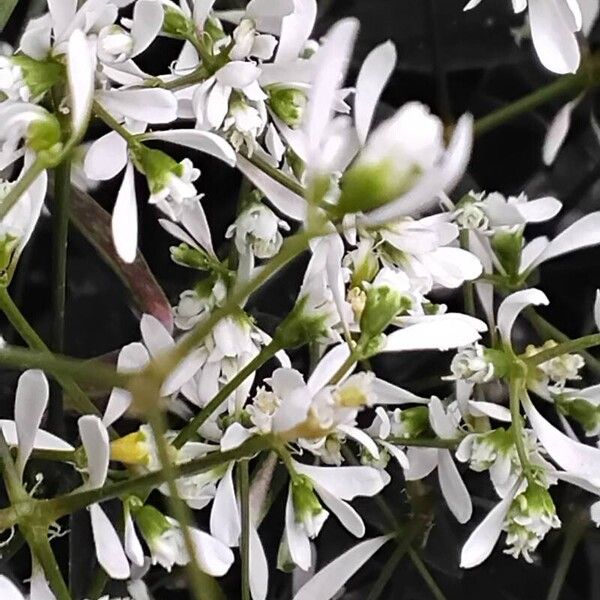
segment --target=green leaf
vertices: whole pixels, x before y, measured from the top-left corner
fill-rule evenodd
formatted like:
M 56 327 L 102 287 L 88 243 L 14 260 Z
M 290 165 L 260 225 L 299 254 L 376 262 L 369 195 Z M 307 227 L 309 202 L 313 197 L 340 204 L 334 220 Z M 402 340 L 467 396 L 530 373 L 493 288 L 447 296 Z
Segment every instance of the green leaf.
M 16 7 L 19 0 L 3 0 L 0 3 L 0 32 L 4 29 L 12 13 Z

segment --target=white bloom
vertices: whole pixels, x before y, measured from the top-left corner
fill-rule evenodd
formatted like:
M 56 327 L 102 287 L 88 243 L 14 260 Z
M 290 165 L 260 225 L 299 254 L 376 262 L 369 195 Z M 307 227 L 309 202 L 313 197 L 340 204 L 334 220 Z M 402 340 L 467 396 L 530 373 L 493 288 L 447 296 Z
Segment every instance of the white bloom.
M 31 100 L 31 92 L 24 78 L 21 67 L 16 64 L 10 56 L 0 56 L 0 92 L 4 93 L 8 100 L 28 102 Z
M 234 237 L 236 248 L 240 254 L 252 253 L 256 258 L 263 259 L 271 258 L 277 254 L 281 246 L 283 239 L 280 229 L 289 230 L 287 223 L 278 218 L 272 210 L 261 204 L 253 204 L 242 212 L 237 218 L 234 224 L 229 227 L 226 237 Z
M 200 171 L 194 167 L 190 159 L 185 159 L 178 164 L 177 169 L 164 174 L 164 178 L 152 192 L 149 198 L 149 203 L 154 204 L 172 219 L 177 221 L 181 218 L 183 204 L 197 197 L 197 192 L 193 182 L 197 180 L 200 175 Z
M 470 347 L 464 348 L 453 357 L 451 364 L 452 378 L 455 379 L 465 380 L 471 383 L 480 384 L 488 382 L 492 380 L 494 376 L 494 364 L 485 357 L 485 348 L 477 343 Z

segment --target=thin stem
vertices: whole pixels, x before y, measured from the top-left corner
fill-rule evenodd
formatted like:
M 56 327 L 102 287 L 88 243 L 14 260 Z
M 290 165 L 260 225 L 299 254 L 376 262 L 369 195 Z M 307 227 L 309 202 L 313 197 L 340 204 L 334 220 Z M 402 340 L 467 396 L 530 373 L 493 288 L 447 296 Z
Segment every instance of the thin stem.
M 378 600 L 385 589 L 389 581 L 393 575 L 398 565 L 406 553 L 409 547 L 409 542 L 405 539 L 396 546 L 394 551 L 381 570 L 379 575 L 365 600 Z
M 593 334 L 564 342 L 553 347 L 542 351 L 532 356 L 525 359 L 529 365 L 538 365 L 564 354 L 575 353 L 590 347 L 600 345 L 600 334 Z
M 44 160 L 38 156 L 34 161 L 16 182 L 14 186 L 10 190 L 6 196 L 0 200 L 0 219 L 4 218 L 6 215 L 35 181 L 44 170 L 46 168 L 46 164 Z
M 202 600 L 203 578 L 199 569 L 195 545 L 190 532 L 191 522 L 191 512 L 188 506 L 180 499 L 176 481 L 176 476 L 168 444 L 165 437 L 166 425 L 165 418 L 159 407 L 159 386 L 154 397 L 148 404 L 151 408 L 148 416 L 156 444 L 161 465 L 166 477 L 166 482 L 169 490 L 168 503 L 175 518 L 179 523 L 183 536 L 189 560 L 186 567 L 190 582 L 191 591 L 196 600 Z
M 531 470 L 531 466 L 526 448 L 525 449 L 523 425 L 520 408 L 521 408 L 521 401 L 520 397 L 523 387 L 523 381 L 518 378 L 512 378 L 509 386 L 510 404 L 510 409 L 512 424 L 513 438 L 523 473 L 527 476 Z
M 301 184 L 278 169 L 274 167 L 259 157 L 255 154 L 251 155 L 243 154 L 244 157 L 255 166 L 268 175 L 273 179 L 291 191 L 302 197 L 306 197 L 306 189 Z
M 135 134 L 131 133 L 110 114 L 101 104 L 94 100 L 93 107 L 93 113 L 114 131 L 115 131 L 129 143 L 137 143 Z
M 540 315 L 530 306 L 523 312 L 540 336 L 551 338 L 559 342 L 568 342 L 570 338 Z M 596 374 L 600 376 L 600 361 L 583 349 L 581 353 L 586 362 L 586 366 Z
M 476 316 L 476 311 L 474 291 L 474 284 L 470 281 L 465 281 L 463 285 L 463 294 L 464 308 L 466 313 L 472 316 Z M 460 247 L 465 250 L 469 250 L 469 245 L 468 240 L 469 232 L 466 230 L 462 230 L 459 235 Z
M 47 533 L 35 530 L 32 540 L 28 540 L 32 551 L 42 567 L 47 580 L 57 599 L 58 600 L 71 600 L 70 592 L 61 572 L 47 537 Z
M 437 584 L 437 583 L 427 568 L 419 553 L 414 548 L 410 547 L 408 550 L 409 555 L 414 565 L 431 592 L 432 596 L 437 600 L 447 600 L 447 598 Z
M 250 589 L 250 514 L 249 491 L 249 460 L 241 460 L 238 466 L 239 484 L 239 489 L 241 509 L 241 540 L 240 544 L 241 560 L 241 600 L 251 600 Z
M 552 582 L 547 595 L 547 600 L 560 600 L 562 589 L 568 573 L 576 549 L 585 533 L 589 519 L 587 511 L 580 510 L 574 514 L 565 528 L 565 537 Z
M 31 326 L 13 302 L 6 288 L 2 287 L 0 290 L 0 310 L 2 310 L 12 325 L 28 345 L 32 349 L 39 351 L 50 357 L 52 356 L 51 352 L 43 341 Z M 56 373 L 55 376 L 60 384 L 67 393 L 73 405 L 73 407 L 83 413 L 99 414 L 98 410 L 83 391 L 70 377 Z
M 174 448 L 181 448 L 198 430 L 233 392 L 251 375 L 267 362 L 281 349 L 279 344 L 274 340 L 263 348 L 259 354 L 237 373 L 235 377 L 225 384 L 203 409 L 190 420 L 178 434 L 173 442 Z
M 416 447 L 442 448 L 447 449 L 455 449 L 459 444 L 461 440 L 459 439 L 426 438 L 409 439 L 391 437 L 386 439 L 387 442 L 401 446 Z
M 120 373 L 106 365 L 96 360 L 81 360 L 54 354 L 43 350 L 30 350 L 23 348 L 7 346 L 0 349 L 0 366 L 24 370 L 32 368 L 39 368 L 57 377 L 66 377 L 71 379 L 100 387 L 107 390 L 113 387 L 126 388 L 128 380 L 127 376 Z
M 166 483 L 167 477 L 164 467 L 163 469 L 130 479 L 107 485 L 102 488 L 77 492 L 42 501 L 45 515 L 52 522 L 75 511 L 96 503 L 133 494 L 138 495 Z M 217 466 L 230 462 L 250 457 L 257 453 L 272 447 L 273 441 L 272 436 L 255 436 L 234 449 L 224 452 L 212 452 L 205 456 L 177 466 L 173 466 L 173 474 L 176 479 L 195 475 L 212 469 Z M 11 509 L 0 510 L 0 529 L 7 529 L 14 523 Z
M 55 169 L 55 186 L 54 203 L 52 215 L 53 242 L 52 253 L 52 307 L 53 311 L 52 348 L 54 352 L 64 353 L 64 337 L 65 315 L 67 248 L 68 244 L 68 233 L 71 180 L 71 160 L 66 160 Z M 50 431 L 59 435 L 63 428 L 63 410 L 64 400 L 61 390 L 54 388 L 49 402 L 48 418 Z
M 562 96 L 573 97 L 588 86 L 597 85 L 597 81 L 591 79 L 587 70 L 583 64 L 579 71 L 575 74 L 571 74 L 560 77 L 549 84 L 517 100 L 506 105 L 477 120 L 474 126 L 474 132 L 476 136 L 482 135 L 495 128 L 550 101 Z

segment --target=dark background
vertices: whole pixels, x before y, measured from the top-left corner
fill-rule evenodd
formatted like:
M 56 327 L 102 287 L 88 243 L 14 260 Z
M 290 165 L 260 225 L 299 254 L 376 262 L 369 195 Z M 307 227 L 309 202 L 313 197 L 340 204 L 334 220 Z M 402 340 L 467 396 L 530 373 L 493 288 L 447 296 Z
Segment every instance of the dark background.
M 522 26 L 523 17 L 513 15 L 508 0 L 484 0 L 478 8 L 463 14 L 461 0 L 322 0 L 316 34 L 323 34 L 331 23 L 343 16 L 356 15 L 362 24 L 351 73 L 352 81 L 364 56 L 377 44 L 390 38 L 396 43 L 399 59 L 397 69 L 383 96 L 380 119 L 407 100 L 417 99 L 427 103 L 448 122 L 467 110 L 479 117 L 551 81 L 553 76 L 541 67 L 528 40 L 516 46 L 509 28 Z M 588 121 L 595 101 L 591 92 L 576 111 L 568 138 L 553 168 L 546 169 L 541 162 L 541 147 L 547 125 L 564 100 L 560 99 L 476 139 L 470 169 L 456 194 L 471 189 L 517 194 L 524 189 L 532 197 L 555 194 L 564 204 L 563 212 L 550 224 L 529 229 L 529 235 L 554 234 L 581 215 L 599 208 L 600 148 Z M 458 556 L 463 542 L 495 500 L 486 477 L 469 472 L 466 479 L 476 507 L 471 524 L 458 526 L 438 496 L 435 475 L 426 482 L 427 491 L 435 500 L 434 519 L 424 553 L 426 565 L 448 599 L 522 600 L 545 598 L 557 564 L 566 529 L 549 534 L 532 566 L 503 555 L 500 548 L 479 568 L 465 572 L 458 569 Z M 138 317 L 123 286 L 74 228 L 70 238 L 67 317 L 67 354 L 90 357 L 108 353 L 138 338 Z M 600 284 L 597 267 L 600 251 L 593 248 L 543 266 L 539 285 L 552 301 L 543 315 L 572 337 L 592 331 L 591 310 L 596 287 Z M 21 262 L 12 289 L 16 301 L 46 339 L 50 329 L 50 220 L 44 216 Z M 170 263 L 168 247 L 173 241 L 158 227 L 156 210 L 144 202 L 145 186 L 139 181 L 140 243 L 145 257 L 173 304 L 179 293 L 196 282 L 197 274 Z M 216 246 L 223 244 L 223 234 L 235 214 L 240 175 L 210 157 L 190 155 L 203 172 L 197 188 L 206 194 L 204 201 Z M 598 533 L 590 530 L 579 545 L 560 598 L 580 600 L 600 599 L 599 563 L 600 549 Z M 294 300 L 305 260 L 300 260 L 287 269 L 282 280 L 253 297 L 249 309 L 263 327 L 270 331 Z M 396 356 L 375 362 L 380 375 L 424 394 L 423 380 L 447 372 L 448 356 Z M 403 600 L 416 600 L 432 596 L 408 558 L 400 562 L 382 597 Z M 317 543 L 321 566 L 356 542 L 330 517 Z M 343 599 L 365 599 L 393 548 L 390 544 L 351 581 Z M 177 54 L 178 44 L 164 39 L 142 57 L 139 65 L 150 73 L 163 73 Z M 168 579 L 159 568 L 148 577 L 158 599 L 187 599 L 180 572 L 175 571 Z M 283 493 L 260 530 L 273 565 L 283 524 Z M 579 493 L 555 487 L 553 492 L 561 519 L 566 523 L 591 500 Z M 384 496 L 398 516 L 408 512 L 401 474 L 396 473 Z M 29 11 L 36 12 L 35 2 L 21 1 L 2 38 L 14 44 Z M 92 557 L 87 554 L 91 545 L 84 535 L 78 546 L 78 573 L 81 586 L 91 581 Z M 6 416 L 11 415 L 15 373 L 1 372 L 2 400 L 0 411 Z M 381 512 L 374 501 L 357 503 L 369 526 L 367 536 L 377 535 Z M 14 558 L 2 560 L 2 569 L 25 578 L 29 569 L 27 552 L 22 549 Z M 271 599 L 291 599 L 289 576 L 272 571 Z M 110 211 L 116 195 L 117 180 L 93 192 L 94 198 Z M 239 583 L 237 566 L 223 582 L 229 598 L 236 598 Z M 66 566 L 68 544 L 62 539 L 55 545 Z M 442 299 L 460 310 L 460 297 L 446 296 Z M 8 341 L 19 341 L 5 324 L 2 331 Z M 307 360 L 303 351 L 293 357 L 300 368 Z M 176 151 L 172 155 L 180 160 L 185 155 Z M 91 137 L 104 132 L 100 125 Z

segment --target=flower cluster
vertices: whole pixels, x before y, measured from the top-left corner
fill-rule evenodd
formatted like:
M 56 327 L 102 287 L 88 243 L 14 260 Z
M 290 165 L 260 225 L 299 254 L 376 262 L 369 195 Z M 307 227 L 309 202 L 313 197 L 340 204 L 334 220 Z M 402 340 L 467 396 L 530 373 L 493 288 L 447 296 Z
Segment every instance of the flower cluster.
M 36 352 L 0 348 L 9 365 L 27 368 L 18 381 L 12 419 L 0 420 L 0 460 L 10 507 L 0 510 L 2 530 L 19 526 L 31 551 L 30 599 L 69 598 L 49 543 L 60 519 L 86 507 L 98 565 L 133 600 L 149 598 L 145 578 L 150 569 L 185 567 L 202 582 L 228 574 L 240 547 L 243 597 L 266 600 L 273 568 L 313 572 L 319 553 L 318 538 L 330 516 L 357 539 L 368 529 L 353 500 L 378 496 L 395 476 L 405 488 L 413 517 L 420 509 L 411 494 L 415 480 L 437 486 L 451 515 L 462 525 L 472 519 L 473 503 L 467 486 L 469 471 L 487 474 L 495 504 L 463 545 L 459 564 L 468 569 L 485 561 L 504 532 L 507 554 L 530 562 L 549 531 L 562 527 L 551 493 L 563 481 L 600 497 L 600 388 L 579 386 L 595 363 L 585 349 L 600 344 L 600 333 L 569 341 L 562 334 L 533 336 L 521 325 L 550 300 L 539 287 L 539 266 L 560 256 L 600 244 L 600 211 L 584 215 L 552 238 L 530 236 L 528 226 L 553 220 L 563 207 L 557 198 L 475 191 L 453 195 L 470 161 L 474 131 L 471 114 L 463 114 L 450 129 L 421 102 L 409 101 L 376 125 L 375 110 L 396 65 L 396 47 L 388 41 L 371 50 L 350 83 L 348 70 L 359 25 L 353 17 L 338 21 L 319 41 L 311 37 L 317 14 L 317 0 L 250 0 L 242 10 L 219 11 L 211 0 L 48 0 L 48 12 L 28 23 L 14 53 L 0 56 L 0 169 L 7 178 L 0 181 L 0 307 Z M 50 353 L 13 305 L 6 290 L 43 210 L 50 175 L 60 187 L 100 194 L 98 183 L 120 177 L 104 253 L 136 278 L 145 266 L 138 249 L 138 185 L 165 233 L 174 241 L 169 256 L 193 281 L 166 314 L 146 304 L 137 339 L 114 352 L 114 364 L 80 362 Z M 543 65 L 558 73 L 576 71 L 580 52 L 575 32 L 586 27 L 577 0 L 513 2 L 516 13 L 528 9 L 533 41 Z M 406 524 L 391 523 L 377 536 L 355 545 L 295 590 L 294 600 L 330 599 L 381 546 L 395 541 Z M 217 158 L 245 176 L 235 218 L 219 236 L 210 229 L 197 152 Z M 303 252 L 307 258 L 291 308 L 274 323 L 252 308 L 251 296 Z M 382 377 L 376 357 L 388 355 L 401 370 L 417 352 L 442 353 L 443 372 L 432 372 L 430 392 L 414 393 L 405 376 Z M 27 478 L 37 468 L 32 456 L 68 463 L 82 484 L 53 499 Z M 62 400 L 51 400 L 45 372 L 55 378 L 79 411 L 76 440 L 67 443 L 54 415 Z M 146 74 L 136 60 L 164 36 L 179 42 L 179 54 L 167 73 Z M 258 528 L 265 517 L 281 519 L 277 564 L 273 565 Z M 79 383 L 96 383 L 110 394 L 101 415 Z M 1 597 L 22 598 L 21 590 L 2 575 Z M 464 312 L 453 311 L 455 290 L 464 290 Z M 174 144 L 187 155 L 179 162 L 167 152 Z M 102 136 L 89 140 L 95 121 L 105 128 Z M 589 515 L 600 523 L 600 499 Z M 193 510 L 203 515 L 203 527 L 195 525 Z M 600 325 L 600 303 L 597 299 L 594 318 Z M 296 350 L 307 347 L 308 361 Z

